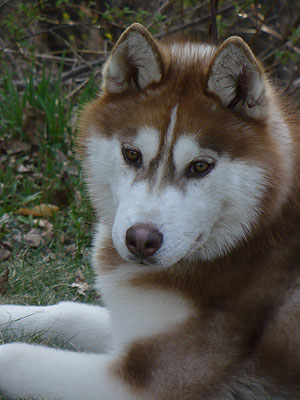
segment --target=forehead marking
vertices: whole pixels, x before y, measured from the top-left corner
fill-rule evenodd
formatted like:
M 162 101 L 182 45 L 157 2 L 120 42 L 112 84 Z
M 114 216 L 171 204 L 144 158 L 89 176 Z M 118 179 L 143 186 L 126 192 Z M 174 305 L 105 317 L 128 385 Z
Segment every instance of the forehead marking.
M 174 128 L 176 123 L 177 116 L 177 112 L 178 104 L 172 109 L 171 113 L 170 122 L 168 127 L 167 132 L 165 139 L 165 146 L 168 148 L 170 145 L 171 144 L 174 132 Z M 167 154 L 166 152 L 165 154 Z
M 146 126 L 138 129 L 137 135 L 135 139 L 133 144 L 142 152 L 143 156 L 143 160 L 146 165 L 150 163 L 150 161 L 156 157 L 158 152 L 159 146 L 159 132 L 155 128 Z
M 159 185 L 162 180 L 163 180 L 165 167 L 168 161 L 169 156 L 169 152 L 174 134 L 174 129 L 176 124 L 177 116 L 177 112 L 178 104 L 171 110 L 170 122 L 168 126 L 162 150 L 162 157 L 159 166 L 157 170 L 156 179 L 156 181 Z

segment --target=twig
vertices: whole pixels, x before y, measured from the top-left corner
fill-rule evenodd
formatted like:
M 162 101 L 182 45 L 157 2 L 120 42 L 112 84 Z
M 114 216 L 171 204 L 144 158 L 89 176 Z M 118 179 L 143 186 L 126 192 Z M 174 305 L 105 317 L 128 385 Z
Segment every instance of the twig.
M 104 56 L 103 58 L 94 61 L 89 64 L 91 65 L 85 65 L 77 67 L 70 71 L 66 72 L 61 75 L 61 82 L 65 82 L 72 78 L 73 78 L 85 72 L 91 71 L 92 70 L 103 63 L 105 60 Z M 13 83 L 17 89 L 21 90 L 25 88 L 26 84 L 26 80 L 15 80 L 17 81 L 13 81 Z M 39 79 L 34 80 L 34 85 L 37 86 L 41 81 L 40 77 Z M 4 83 L 4 81 L 0 81 L 0 87 L 3 87 Z M 50 83 L 56 83 L 56 81 L 54 81 Z
M 4 1 L 4 2 L 0 4 L 0 8 L 1 8 L 7 4 L 7 2 L 8 4 L 10 0 L 8 0 Z
M 66 97 L 67 101 L 68 100 L 82 90 L 88 83 L 90 79 L 89 77 L 87 78 L 80 84 L 76 86 L 74 90 L 69 93 Z
M 63 73 L 61 77 L 61 81 L 63 82 L 67 81 L 67 80 L 79 75 L 82 73 L 87 72 L 102 64 L 105 60 L 104 56 L 100 59 L 96 60 L 92 62 L 88 65 L 80 66 L 70 71 Z
M 216 1 L 214 0 L 210 0 L 210 4 L 211 20 L 211 34 L 212 40 L 214 44 L 218 45 L 218 32 L 216 16 L 217 10 Z
M 286 85 L 285 84 L 284 93 L 290 92 L 289 91 L 292 85 L 296 78 L 297 78 L 298 74 L 300 75 L 300 64 L 299 64 L 296 69 L 297 70 L 294 70 L 289 79 Z
M 57 61 L 61 61 L 62 57 L 55 54 L 63 54 L 71 52 L 71 50 L 60 50 L 58 51 L 52 51 L 48 54 L 34 53 L 34 57 L 37 58 L 53 60 Z M 78 49 L 77 48 L 77 53 L 91 54 L 107 56 L 108 52 L 100 50 Z M 64 57 L 64 62 L 77 63 L 78 63 L 78 60 L 73 58 L 68 57 Z M 5 49 L 3 54 L 8 54 L 10 53 L 15 54 L 19 54 L 19 51 L 12 49 Z M 24 51 L 25 55 L 29 57 L 30 55 L 28 52 Z
M 103 50 L 99 50 L 85 49 L 76 49 L 77 54 L 78 53 L 89 54 L 102 55 L 107 56 L 108 54 L 108 52 Z M 70 53 L 69 52 L 71 51 L 65 50 L 58 50 L 56 51 L 51 51 L 51 54 L 55 55 L 56 54 Z
M 89 26 L 95 29 L 99 30 L 99 27 L 95 26 L 95 24 L 81 23 L 77 23 L 79 24 L 69 24 L 55 27 L 28 35 L 16 40 L 17 41 L 12 40 L 6 45 L 4 47 L 0 48 L 0 52 L 3 51 L 9 47 L 12 43 L 17 42 L 21 42 L 25 40 L 31 39 L 32 37 L 41 36 L 39 35 L 49 34 L 49 33 L 65 29 L 68 29 L 80 26 Z
M 195 19 L 195 20 L 191 22 L 170 30 L 166 32 L 155 34 L 154 36 L 158 38 L 162 38 L 162 37 L 174 34 L 184 30 L 192 27 L 209 21 L 211 17 L 212 16 L 208 15 L 207 16 Z M 230 6 L 217 13 L 223 15 L 234 10 L 234 6 Z
M 282 41 L 283 38 L 284 37 L 272 28 L 268 26 L 264 23 L 262 23 L 261 26 L 261 30 L 280 41 Z M 293 50 L 297 53 L 300 54 L 300 48 L 294 45 L 293 44 L 291 41 L 287 42 L 282 44 Z M 253 17 L 249 14 L 245 13 L 243 13 L 243 16 L 253 21 Z M 259 14 L 258 13 L 258 17 L 263 21 L 263 16 Z
M 52 32 L 52 34 L 64 42 L 65 44 L 72 52 L 76 57 L 79 60 L 90 67 L 90 64 L 79 54 L 77 52 L 73 47 L 67 40 L 57 33 L 56 32 Z
M 61 61 L 62 59 L 62 57 L 49 54 L 46 54 L 34 53 L 34 57 L 37 58 L 53 60 L 57 61 Z M 4 54 L 19 54 L 19 51 L 12 49 L 5 49 L 4 52 Z M 77 63 L 78 63 L 78 60 L 72 59 L 74 58 L 64 57 L 64 62 Z M 24 51 L 24 53 L 28 58 L 30 55 L 29 53 Z M 61 51 L 61 53 L 64 53 L 64 51 Z

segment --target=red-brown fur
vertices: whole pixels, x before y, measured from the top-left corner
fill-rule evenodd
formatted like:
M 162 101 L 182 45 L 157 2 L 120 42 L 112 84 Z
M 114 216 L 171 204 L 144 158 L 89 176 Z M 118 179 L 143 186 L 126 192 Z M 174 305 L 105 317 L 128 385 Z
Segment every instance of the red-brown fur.
M 194 63 L 182 66 L 172 59 L 161 81 L 144 90 L 120 94 L 104 93 L 82 112 L 80 144 L 84 159 L 85 155 L 85 142 L 89 128 L 92 124 L 105 135 L 120 135 L 120 127 L 125 127 L 121 137 L 132 136 L 138 127 L 151 124 L 161 132 L 166 131 L 170 111 L 180 100 L 180 107 L 175 137 L 189 127 L 189 131 L 197 134 L 201 125 L 200 141 L 203 145 L 219 152 L 228 151 L 232 158 L 241 158 L 264 166 L 271 184 L 265 194 L 261 207 L 261 214 L 249 237 L 227 254 L 211 261 L 193 262 L 180 262 L 173 267 L 142 273 L 127 282 L 128 287 L 150 288 L 154 287 L 181 294 L 191 302 L 198 314 L 173 332 L 159 335 L 132 343 L 120 362 L 113 367 L 113 373 L 141 393 L 149 393 L 148 399 L 245 399 L 264 398 L 265 393 L 293 399 L 300 398 L 300 140 L 300 124 L 293 109 L 274 97 L 273 102 L 279 104 L 292 135 L 294 153 L 289 155 L 294 161 L 291 180 L 287 198 L 279 199 L 279 188 L 286 184 L 286 177 L 280 168 L 285 162 L 264 120 L 257 121 L 235 113 L 223 107 L 214 96 L 206 92 L 207 66 Z M 105 274 L 119 268 L 120 258 L 113 246 L 112 241 L 108 240 L 107 247 L 98 251 L 101 262 L 100 272 Z M 209 111 L 212 105 L 216 105 L 213 114 Z M 247 384 L 251 389 L 251 397 L 246 390 Z M 161 51 L 168 53 L 168 49 L 162 46 Z M 236 129 L 243 134 L 236 135 Z M 234 392 L 240 393 L 234 398 Z

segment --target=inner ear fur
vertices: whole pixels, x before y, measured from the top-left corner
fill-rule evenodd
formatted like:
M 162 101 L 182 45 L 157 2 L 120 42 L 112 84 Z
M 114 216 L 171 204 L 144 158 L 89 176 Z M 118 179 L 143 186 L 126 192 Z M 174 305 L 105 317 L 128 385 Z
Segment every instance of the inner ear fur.
M 231 37 L 224 42 L 217 50 L 208 68 L 206 78 L 206 87 L 207 91 L 217 96 L 223 105 L 237 112 L 256 119 L 261 119 L 266 115 L 267 109 L 266 84 L 263 68 L 256 59 L 249 47 L 240 37 Z
M 140 24 L 134 23 L 124 31 L 115 45 L 110 56 L 103 69 L 103 89 L 108 92 L 113 93 L 120 93 L 143 89 L 154 83 L 158 83 L 162 80 L 166 66 L 166 56 L 160 49 L 158 44 L 149 31 Z

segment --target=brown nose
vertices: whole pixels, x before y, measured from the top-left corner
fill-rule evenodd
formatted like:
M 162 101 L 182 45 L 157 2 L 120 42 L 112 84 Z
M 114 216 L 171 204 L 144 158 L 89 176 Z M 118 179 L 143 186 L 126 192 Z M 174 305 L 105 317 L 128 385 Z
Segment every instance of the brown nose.
M 161 246 L 163 238 L 163 235 L 156 229 L 153 226 L 145 224 L 137 224 L 128 229 L 126 233 L 126 243 L 127 247 L 131 253 L 138 256 L 143 258 L 152 256 Z

